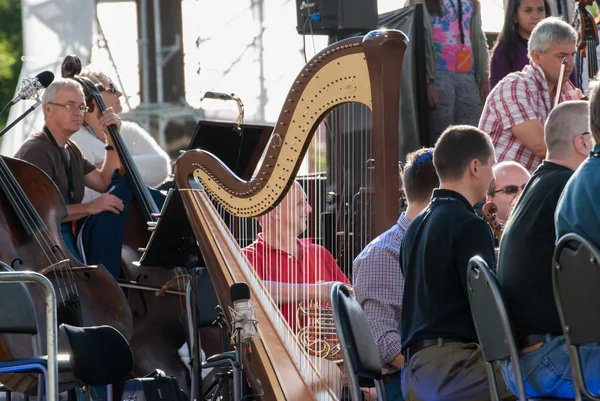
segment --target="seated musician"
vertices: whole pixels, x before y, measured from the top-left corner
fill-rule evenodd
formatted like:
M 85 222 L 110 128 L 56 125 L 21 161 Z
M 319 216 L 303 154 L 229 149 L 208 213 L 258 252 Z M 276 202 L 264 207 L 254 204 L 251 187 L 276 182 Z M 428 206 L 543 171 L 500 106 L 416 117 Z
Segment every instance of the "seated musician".
M 439 186 L 439 180 L 433 164 L 433 148 L 417 150 L 407 155 L 403 173 L 403 185 L 408 204 L 406 212 L 402 212 L 396 224 L 371 242 L 354 260 L 353 282 L 356 298 L 365 312 L 376 343 L 383 370 L 386 396 L 389 401 L 402 400 L 400 368 L 401 370 L 404 361 L 401 352 L 400 321 L 402 305 L 403 278 L 399 262 L 399 250 L 403 235 L 410 223 L 428 204 L 433 190 Z
M 82 257 L 77 249 L 72 222 L 91 215 L 107 212 L 118 215 L 124 210 L 124 202 L 112 193 L 105 193 L 110 184 L 113 173 L 119 166 L 119 160 L 116 153 L 107 150 L 105 160 L 101 168 L 98 168 L 84 157 L 75 143 L 70 140 L 71 136 L 81 128 L 87 108 L 83 91 L 79 83 L 66 79 L 60 79 L 55 81 L 43 92 L 42 101 L 45 124 L 42 131 L 33 134 L 22 144 L 15 157 L 29 162 L 40 168 L 54 181 L 62 195 L 67 206 L 67 215 L 63 220 L 61 231 L 65 244 L 72 255 L 81 261 Z M 108 108 L 98 120 L 99 124 L 106 127 L 112 124 L 120 125 L 120 120 L 112 108 Z M 91 202 L 82 203 L 85 186 L 103 194 Z
M 405 282 L 402 300 L 401 332 L 404 367 L 402 375 L 402 391 L 406 400 L 446 401 L 489 400 L 490 394 L 485 365 L 472 318 L 467 287 L 467 270 L 469 259 L 478 254 L 495 270 L 496 265 L 493 234 L 488 224 L 475 214 L 472 205 L 484 199 L 493 178 L 494 150 L 491 139 L 487 134 L 471 126 L 451 126 L 442 133 L 435 146 L 433 160 L 440 182 L 440 188 L 434 190 L 429 205 L 412 221 L 404 235 L 400 249 L 400 261 Z M 506 386 L 499 384 L 502 398 L 512 397 Z
M 529 173 L 520 163 L 512 161 L 505 161 L 494 166 L 494 173 L 495 179 L 490 185 L 486 199 L 486 202 L 493 202 L 498 208 L 496 216 L 500 223 L 505 224 L 509 213 L 514 202 L 519 197 L 530 177 Z
M 539 22 L 531 34 L 528 44 L 528 54 L 531 62 L 520 72 L 511 73 L 492 90 L 485 104 L 478 127 L 492 136 L 498 162 L 510 160 L 519 162 L 532 174 L 545 157 L 546 149 L 544 142 L 544 124 L 553 106 L 559 78 L 562 60 L 566 57 L 567 65 L 563 80 L 560 101 L 577 100 L 582 97 L 581 91 L 568 80 L 574 68 L 574 57 L 578 40 L 577 32 L 568 24 L 557 18 L 550 17 Z
M 136 123 L 122 120 L 119 130 L 128 149 L 145 183 L 150 187 L 156 187 L 163 183 L 168 178 L 171 171 L 170 158 L 164 150 L 160 148 L 152 136 Z M 80 147 L 85 158 L 100 167 L 103 163 L 105 155 L 106 137 L 106 131 L 99 121 L 100 113 L 97 109 L 90 113 L 85 113 L 83 127 L 70 138 Z M 111 107 L 117 115 L 121 113 L 123 108 L 120 101 L 122 95 L 113 82 L 105 73 L 93 71 L 89 69 L 85 72 L 78 75 L 82 77 L 87 77 L 95 84 L 101 92 L 106 107 Z M 90 188 L 86 188 L 83 202 L 88 202 L 101 195 Z
M 589 131 L 594 142 L 594 146 L 588 157 L 568 182 L 558 203 L 555 218 L 557 240 L 566 234 L 573 233 L 580 235 L 596 247 L 600 249 L 600 220 L 598 216 L 598 192 L 600 177 L 598 173 L 600 169 L 600 83 L 596 81 L 590 85 L 589 96 Z M 597 389 L 594 394 L 598 393 Z
M 284 317 L 295 333 L 297 303 L 305 301 L 316 301 L 320 303 L 330 303 L 332 285 L 337 282 L 351 283 L 338 266 L 332 255 L 323 247 L 313 243 L 309 238 L 303 239 L 298 238 L 307 228 L 307 219 L 312 210 L 307 201 L 307 196 L 300 184 L 294 182 L 287 195 L 274 210 L 258 218 L 262 231 L 254 242 L 242 250 L 267 288 L 272 298 L 278 305 Z
M 500 246 L 497 275 L 516 334 L 522 369 L 525 375 L 525 390 L 529 397 L 542 397 L 574 398 L 573 382 L 567 351 L 553 293 L 551 269 L 556 237 L 554 222 L 554 214 L 560 196 L 567 182 L 579 165 L 584 161 L 592 146 L 591 139 L 587 131 L 587 101 L 569 101 L 560 104 L 551 112 L 545 126 L 546 158 L 534 173 L 519 199 L 505 228 Z M 513 365 L 507 361 L 502 363 L 502 371 L 509 388 L 517 395 Z M 591 377 L 597 378 L 600 365 L 600 348 L 596 347 L 596 362 L 585 368 Z M 582 356 L 582 360 L 587 364 L 590 358 Z
M 297 309 L 299 303 L 319 305 L 330 303 L 332 286 L 336 282 L 350 283 L 335 261 L 332 255 L 323 247 L 313 243 L 309 238 L 301 239 L 297 238 L 307 229 L 307 219 L 312 210 L 307 201 L 307 196 L 300 184 L 294 182 L 288 193 L 275 209 L 258 218 L 262 231 L 254 242 L 242 250 L 267 289 L 294 333 L 309 325 L 307 320 L 297 321 Z M 337 395 L 342 393 L 342 371 L 332 362 L 323 358 L 310 357 L 324 379 Z

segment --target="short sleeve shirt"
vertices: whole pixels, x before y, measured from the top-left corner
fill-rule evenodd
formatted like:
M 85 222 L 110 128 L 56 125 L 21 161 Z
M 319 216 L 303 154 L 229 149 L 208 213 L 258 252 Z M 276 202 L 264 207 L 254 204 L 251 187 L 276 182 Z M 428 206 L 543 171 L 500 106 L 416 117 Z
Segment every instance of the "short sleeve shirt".
M 543 159 L 535 154 L 520 141 L 516 137 L 512 132 L 512 127 L 533 120 L 538 120 L 543 126 L 554 104 L 550 94 L 546 77 L 541 67 L 532 62 L 521 71 L 510 74 L 495 87 L 489 95 L 483 110 L 479 125 L 480 129 L 490 134 L 494 143 L 496 157 L 498 162 L 509 161 L 515 161 L 520 163 L 532 173 L 539 166 Z M 581 93 L 568 79 L 563 85 L 560 101 L 578 100 L 582 97 Z
M 71 204 L 68 193 L 68 179 L 67 164 L 71 170 L 73 182 L 74 200 L 73 204 L 81 203 L 84 195 L 85 184 L 84 177 L 97 168 L 93 164 L 84 158 L 80 150 L 74 142 L 68 140 L 65 148 L 58 147 L 48 136 L 45 132 L 39 132 L 31 135 L 21 146 L 15 155 L 16 158 L 29 162 L 36 166 L 46 173 L 52 180 L 58 188 L 67 205 Z

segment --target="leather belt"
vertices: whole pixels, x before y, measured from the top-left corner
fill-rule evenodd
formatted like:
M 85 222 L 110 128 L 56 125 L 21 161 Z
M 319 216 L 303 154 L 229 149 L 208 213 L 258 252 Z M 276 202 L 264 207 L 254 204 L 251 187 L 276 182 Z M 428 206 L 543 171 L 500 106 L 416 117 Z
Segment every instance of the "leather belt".
M 388 374 L 382 375 L 382 382 L 384 385 L 388 381 L 393 377 L 397 375 L 400 375 L 400 371 L 398 371 Z
M 522 336 L 517 339 L 517 347 L 520 349 L 524 348 L 540 343 L 545 343 L 550 341 L 555 338 L 561 335 L 548 333 L 546 334 L 533 334 Z
M 448 343 L 460 343 L 463 341 L 452 340 L 441 338 L 437 338 L 435 339 L 428 339 L 416 341 L 409 346 L 403 353 L 405 366 L 412 357 L 419 351 L 424 349 L 435 345 L 437 346 L 441 346 Z

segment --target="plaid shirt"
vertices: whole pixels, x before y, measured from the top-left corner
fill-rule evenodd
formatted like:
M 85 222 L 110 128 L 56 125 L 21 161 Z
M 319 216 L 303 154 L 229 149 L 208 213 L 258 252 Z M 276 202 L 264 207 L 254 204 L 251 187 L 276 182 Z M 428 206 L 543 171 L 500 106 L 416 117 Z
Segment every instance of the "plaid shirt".
M 535 154 L 516 138 L 512 131 L 512 127 L 532 120 L 539 120 L 543 126 L 553 106 L 553 100 L 549 91 L 547 79 L 542 69 L 531 61 L 521 72 L 511 73 L 496 86 L 488 96 L 478 127 L 492 136 L 497 162 L 512 160 L 519 162 L 532 173 L 544 159 Z M 581 99 L 582 94 L 569 80 L 563 84 L 560 101 Z
M 356 298 L 365 312 L 378 349 L 379 355 L 383 368 L 383 374 L 389 374 L 399 370 L 389 363 L 401 352 L 400 325 L 400 318 L 402 310 L 401 300 L 402 302 L 404 280 L 399 263 L 399 253 L 401 241 L 410 221 L 403 212 L 394 226 L 376 238 L 364 248 L 354 261 L 353 281 Z

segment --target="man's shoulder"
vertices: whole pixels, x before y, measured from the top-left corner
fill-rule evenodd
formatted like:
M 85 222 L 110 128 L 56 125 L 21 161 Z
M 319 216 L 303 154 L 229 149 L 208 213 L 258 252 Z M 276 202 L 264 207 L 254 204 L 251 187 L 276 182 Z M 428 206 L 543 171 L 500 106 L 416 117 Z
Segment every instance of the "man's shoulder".
M 30 135 L 21 145 L 19 149 L 15 154 L 15 158 L 20 158 L 25 155 L 29 153 L 49 147 L 52 145 L 47 139 L 45 135 L 41 132 L 37 132 Z
M 366 246 L 355 259 L 355 264 L 367 260 L 376 260 L 382 258 L 389 258 L 387 257 L 397 258 L 402 240 L 402 237 L 395 231 L 396 227 L 394 227 L 383 233 L 377 237 Z
M 535 89 L 536 87 L 536 79 L 534 75 L 530 70 L 532 67 L 528 65 L 521 71 L 510 73 L 497 84 L 490 95 L 493 101 L 498 102 L 502 102 L 511 101 L 511 100 Z
M 566 185 L 564 190 L 564 194 L 566 198 L 572 197 L 575 201 L 580 202 L 583 196 L 587 196 L 587 194 L 595 198 L 595 190 L 600 182 L 600 174 L 598 174 L 598 169 L 600 166 L 600 159 L 596 158 L 587 158 L 572 175 Z

